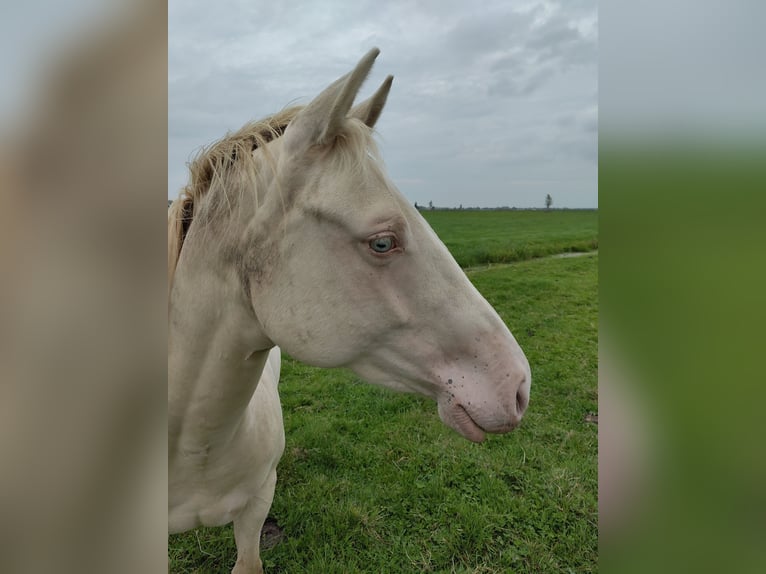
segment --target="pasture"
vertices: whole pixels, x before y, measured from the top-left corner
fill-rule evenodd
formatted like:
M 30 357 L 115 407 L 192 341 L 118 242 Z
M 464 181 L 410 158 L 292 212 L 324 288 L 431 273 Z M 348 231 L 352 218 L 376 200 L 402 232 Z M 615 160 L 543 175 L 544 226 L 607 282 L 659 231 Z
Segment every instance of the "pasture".
M 585 252 L 598 249 L 598 212 L 590 210 L 576 211 L 563 210 L 539 211 L 444 211 L 437 210 L 421 212 L 447 246 L 454 257 L 464 269 L 481 265 L 514 262 L 566 252 Z
M 287 439 L 271 515 L 283 530 L 283 539 L 262 553 L 266 573 L 377 573 L 440 572 L 473 573 L 542 572 L 597 572 L 597 427 L 587 415 L 597 412 L 598 253 L 575 258 L 533 258 L 557 253 L 588 250 L 598 247 L 597 212 L 501 212 L 435 211 L 423 213 L 463 267 L 471 269 L 468 276 L 506 322 L 526 353 L 533 375 L 530 406 L 520 427 L 510 435 L 491 436 L 481 445 L 470 443 L 442 424 L 431 401 L 370 386 L 346 371 L 314 369 L 285 357 L 280 385 Z M 172 573 L 228 573 L 237 557 L 231 526 L 198 530 L 169 537 L 169 564 Z M 516 263 L 481 269 L 477 266 L 511 261 Z

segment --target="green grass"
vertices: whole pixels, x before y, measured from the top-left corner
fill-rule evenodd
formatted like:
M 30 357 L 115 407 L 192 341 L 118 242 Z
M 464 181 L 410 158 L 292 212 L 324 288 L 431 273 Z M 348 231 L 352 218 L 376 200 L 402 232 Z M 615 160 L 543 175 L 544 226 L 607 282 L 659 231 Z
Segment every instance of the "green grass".
M 426 210 L 421 212 L 426 219 L 445 243 L 459 264 L 465 268 L 496 263 L 507 263 L 567 252 L 584 252 L 598 249 L 598 211 L 430 211 Z
M 285 540 L 262 554 L 266 573 L 420 573 L 597 572 L 597 426 L 584 421 L 585 414 L 597 411 L 598 254 L 581 257 L 536 259 L 469 273 L 470 278 L 508 324 L 529 358 L 533 374 L 531 402 L 521 427 L 509 435 L 488 437 L 482 445 L 470 443 L 442 424 L 431 401 L 366 385 L 349 372 L 315 369 L 286 358 L 280 385 L 287 439 L 271 514 L 284 529 Z M 206 529 L 169 537 L 170 572 L 226 573 L 233 565 L 236 553 L 231 526 Z M 440 231 L 450 245 L 451 233 L 467 246 L 483 244 L 470 239 L 471 231 L 487 234 L 490 247 L 503 237 L 502 219 L 496 212 L 462 213 L 496 225 L 496 229 L 466 225 Z M 571 233 L 595 223 L 595 215 L 575 221 L 558 216 L 563 212 L 525 213 L 533 221 L 550 216 L 552 242 L 563 236 L 554 229 L 569 227 Z M 534 240 L 532 228 L 519 213 L 503 212 L 515 229 L 526 229 L 527 240 Z M 434 212 L 434 227 L 460 222 L 452 213 Z M 544 232 L 536 240 L 545 245 Z

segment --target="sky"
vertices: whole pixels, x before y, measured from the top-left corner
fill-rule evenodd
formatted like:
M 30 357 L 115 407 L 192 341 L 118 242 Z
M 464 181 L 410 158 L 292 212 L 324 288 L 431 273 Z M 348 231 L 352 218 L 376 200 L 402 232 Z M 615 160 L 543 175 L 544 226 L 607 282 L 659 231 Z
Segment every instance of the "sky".
M 598 206 L 597 174 L 598 128 L 598 16 L 596 0 L 538 1 L 373 1 L 369 0 L 308 2 L 170 0 L 169 5 L 168 102 L 168 198 L 175 198 L 189 176 L 186 165 L 200 147 L 216 140 L 250 120 L 264 117 L 289 105 L 306 104 L 334 80 L 351 70 L 364 53 L 376 45 L 382 51 L 357 100 L 367 98 L 390 73 L 395 82 L 376 128 L 378 142 L 391 179 L 409 201 L 446 207 L 467 206 L 543 207 L 547 193 L 552 196 L 554 207 L 591 208 Z

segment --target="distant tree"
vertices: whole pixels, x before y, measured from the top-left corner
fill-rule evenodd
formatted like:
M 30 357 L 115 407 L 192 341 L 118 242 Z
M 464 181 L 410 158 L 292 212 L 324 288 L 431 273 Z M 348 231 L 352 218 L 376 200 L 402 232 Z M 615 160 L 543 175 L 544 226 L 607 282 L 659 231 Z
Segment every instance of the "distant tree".
M 464 209 L 463 208 L 463 204 L 461 203 L 459 207 L 460 210 Z
M 545 203 L 546 209 L 549 209 L 553 203 L 553 202 L 552 198 L 550 194 L 547 194 L 545 199 Z
M 415 201 L 414 204 L 415 209 L 420 209 L 418 205 L 417 201 Z
M 432 210 L 434 209 L 434 206 L 432 201 L 429 201 L 429 209 Z

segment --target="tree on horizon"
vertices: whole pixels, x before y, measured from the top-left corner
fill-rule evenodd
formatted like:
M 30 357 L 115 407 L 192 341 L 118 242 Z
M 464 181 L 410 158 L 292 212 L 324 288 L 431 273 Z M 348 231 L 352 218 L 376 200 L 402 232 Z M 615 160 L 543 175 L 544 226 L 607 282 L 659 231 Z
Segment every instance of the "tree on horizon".
M 553 202 L 552 198 L 550 194 L 547 194 L 545 199 L 545 203 L 546 209 L 550 209 L 550 208 L 553 203 Z

